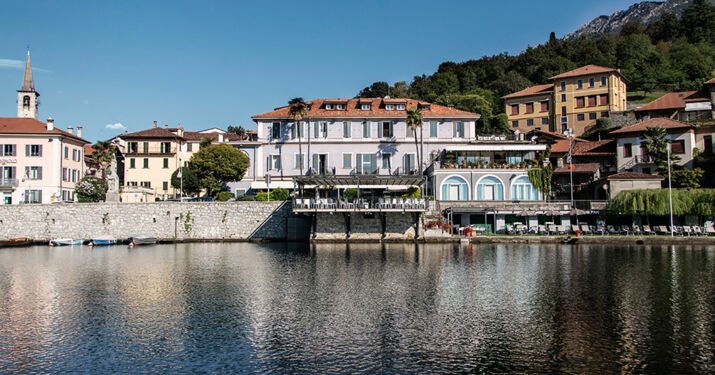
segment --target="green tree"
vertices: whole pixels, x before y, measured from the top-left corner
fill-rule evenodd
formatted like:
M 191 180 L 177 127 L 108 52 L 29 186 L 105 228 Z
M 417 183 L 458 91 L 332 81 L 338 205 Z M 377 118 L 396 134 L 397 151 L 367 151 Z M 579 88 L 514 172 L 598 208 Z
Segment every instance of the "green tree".
M 203 188 L 207 190 L 207 195 L 212 197 L 215 192 L 220 191 L 227 182 L 241 180 L 249 166 L 249 160 L 246 154 L 227 144 L 223 143 L 221 144 L 207 146 L 192 155 L 189 163 L 189 167 L 199 180 L 199 185 Z
M 216 199 L 218 201 L 225 202 L 232 198 L 235 198 L 235 195 L 229 191 L 221 191 L 217 194 Z
M 200 149 L 211 145 L 212 143 L 212 139 L 207 137 L 205 137 L 200 140 L 199 147 Z
M 358 97 L 363 98 L 381 98 L 389 95 L 389 84 L 386 82 L 380 81 L 378 82 L 373 82 L 370 86 L 366 87 L 358 93 Z
M 653 163 L 656 164 L 656 173 L 663 176 L 667 175 L 668 165 L 668 154 L 667 147 L 670 142 L 667 138 L 667 132 L 665 128 L 657 127 L 647 127 L 644 133 L 647 153 L 653 160 Z M 679 157 L 671 153 L 670 158 L 670 163 L 677 163 L 680 159 Z
M 416 108 L 408 108 L 407 111 L 406 126 L 412 129 L 414 134 L 415 142 L 416 152 L 418 156 L 419 174 L 421 175 L 423 170 L 422 159 L 422 154 L 418 145 L 418 133 L 421 134 L 422 130 L 423 117 L 421 111 Z
M 90 176 L 85 176 L 75 185 L 75 194 L 79 202 L 97 202 L 102 201 L 105 199 L 108 188 L 107 182 L 101 178 Z
M 289 108 L 289 115 L 293 118 L 295 130 L 298 138 L 299 156 L 301 158 L 300 163 L 300 175 L 303 176 L 303 165 L 304 163 L 302 149 L 302 131 L 303 129 L 300 124 L 301 120 L 307 115 L 307 105 L 301 97 L 297 97 L 292 99 L 288 102 Z
M 276 201 L 284 201 L 288 199 L 290 195 L 290 193 L 288 189 L 281 188 L 277 188 L 272 190 L 271 190 L 270 194 L 271 200 Z
M 183 195 L 194 195 L 200 192 L 201 188 L 197 177 L 189 167 L 182 167 L 174 171 L 171 176 L 171 184 L 173 188 L 180 189 L 183 187 Z M 179 178 L 178 175 L 180 169 L 182 173 L 182 178 Z
M 698 168 L 691 170 L 684 166 L 674 165 L 671 170 L 671 178 L 673 187 L 680 188 L 691 188 L 693 189 L 701 187 L 700 182 L 705 172 L 702 169 Z
M 98 141 L 93 146 L 93 150 L 91 156 L 92 161 L 100 166 L 102 178 L 106 179 L 107 174 L 106 171 L 107 168 L 111 163 L 114 158 L 114 146 L 108 141 Z
M 711 5 L 705 0 L 695 0 L 695 5 L 684 10 L 681 17 L 681 24 L 686 36 L 691 43 L 698 43 L 702 42 L 711 44 L 715 43 L 715 7 Z
M 243 140 L 247 139 L 247 133 L 246 129 L 241 126 L 236 127 L 232 126 L 228 126 L 227 130 L 228 132 L 237 134 L 241 140 Z

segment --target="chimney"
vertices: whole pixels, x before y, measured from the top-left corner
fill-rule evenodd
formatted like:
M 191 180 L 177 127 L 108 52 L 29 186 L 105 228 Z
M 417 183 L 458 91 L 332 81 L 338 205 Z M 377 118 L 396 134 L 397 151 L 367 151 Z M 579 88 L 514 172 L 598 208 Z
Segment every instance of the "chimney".
M 72 126 L 68 126 L 67 130 L 70 134 L 74 134 L 74 128 Z
M 168 129 L 168 124 L 165 124 L 164 127 L 164 129 Z
M 47 131 L 53 131 L 54 129 L 54 121 L 50 116 L 47 121 L 47 127 L 46 125 Z
M 178 135 L 181 137 L 183 137 L 184 131 L 183 127 L 178 127 L 177 130 Z
M 153 128 L 157 128 L 157 121 L 153 121 Z
M 76 132 L 77 137 L 81 138 L 82 136 L 82 131 L 83 127 L 82 126 L 78 124 L 77 129 L 77 134 Z
M 218 141 L 219 143 L 223 143 L 224 141 L 224 135 L 220 133 L 218 135 Z

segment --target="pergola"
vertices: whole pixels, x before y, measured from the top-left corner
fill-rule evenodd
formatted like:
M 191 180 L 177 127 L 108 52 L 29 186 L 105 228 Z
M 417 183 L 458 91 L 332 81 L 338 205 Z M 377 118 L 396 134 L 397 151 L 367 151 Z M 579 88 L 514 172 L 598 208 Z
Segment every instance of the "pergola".
M 426 177 L 417 175 L 401 175 L 397 176 L 385 175 L 351 175 L 349 176 L 302 176 L 293 178 L 295 184 L 302 188 L 318 188 L 322 187 L 339 188 L 358 188 L 362 187 L 371 188 L 405 188 L 422 186 L 426 181 Z

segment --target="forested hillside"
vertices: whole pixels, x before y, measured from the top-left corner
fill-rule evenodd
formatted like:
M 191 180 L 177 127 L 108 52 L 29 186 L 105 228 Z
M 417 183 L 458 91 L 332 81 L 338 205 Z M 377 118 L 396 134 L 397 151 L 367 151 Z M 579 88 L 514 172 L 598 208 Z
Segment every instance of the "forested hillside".
M 529 48 L 514 57 L 505 53 L 459 63 L 445 62 L 440 65 L 437 72 L 431 75 L 415 76 L 411 82 L 398 82 L 391 86 L 384 82 L 376 82 L 360 91 L 358 97 L 408 97 L 432 102 L 482 114 L 484 120 L 480 124 L 480 132 L 489 132 L 507 127 L 506 117 L 503 113 L 500 97 L 535 84 L 546 83 L 551 76 L 588 64 L 619 68 L 628 80 L 628 91 L 641 90 L 648 92 L 655 90 L 687 90 L 700 88 L 702 83 L 712 77 L 715 66 L 715 8 L 703 0 L 697 0 L 695 5 L 684 10 L 681 17 L 666 13 L 646 27 L 638 23 L 627 23 L 618 34 L 583 36 L 571 40 L 557 39 L 552 32 L 547 43 Z

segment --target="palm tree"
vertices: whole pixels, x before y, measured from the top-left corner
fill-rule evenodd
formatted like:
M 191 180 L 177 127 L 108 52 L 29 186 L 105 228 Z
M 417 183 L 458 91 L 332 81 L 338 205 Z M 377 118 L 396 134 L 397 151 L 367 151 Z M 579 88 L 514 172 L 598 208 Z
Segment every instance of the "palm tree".
M 669 143 L 671 143 L 667 138 L 667 132 L 665 128 L 659 127 L 647 127 L 644 132 L 644 136 L 646 139 L 646 149 L 648 154 L 652 159 L 654 164 L 656 164 L 658 174 L 663 175 L 667 174 L 668 163 L 678 162 L 681 159 L 676 155 L 671 154 L 670 161 L 668 161 L 668 156 L 667 148 Z
M 416 152 L 418 156 L 419 174 L 422 175 L 422 155 L 418 143 L 418 130 L 421 134 L 423 119 L 422 114 L 420 110 L 416 108 L 408 108 L 407 111 L 406 125 L 413 130 L 415 141 Z
M 300 120 L 304 118 L 307 114 L 307 105 L 304 101 L 302 97 L 297 97 L 292 99 L 288 102 L 289 106 L 289 114 L 294 120 L 294 126 L 296 130 L 298 139 L 299 152 L 300 164 L 299 162 L 300 171 L 300 175 L 303 176 L 303 167 L 304 161 L 302 151 L 302 138 L 301 140 L 302 133 L 300 125 Z
M 102 178 L 106 180 L 106 169 L 111 163 L 114 157 L 114 147 L 110 141 L 99 141 L 93 146 L 93 150 L 91 156 L 92 160 L 99 166 L 102 174 Z

